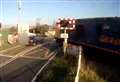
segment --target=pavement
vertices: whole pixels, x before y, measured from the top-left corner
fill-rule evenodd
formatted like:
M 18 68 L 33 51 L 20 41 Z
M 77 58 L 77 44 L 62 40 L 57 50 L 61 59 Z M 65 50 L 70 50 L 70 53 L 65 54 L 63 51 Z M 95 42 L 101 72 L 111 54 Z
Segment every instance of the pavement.
M 39 45 L 31 47 L 28 47 L 23 50 L 20 52 L 14 55 L 10 54 L 4 54 L 5 52 L 6 51 L 1 51 L 4 52 L 4 53 L 0 53 L 0 82 L 31 82 L 32 79 L 36 74 L 41 67 L 48 61 L 51 56 L 47 56 L 52 52 L 50 51 L 51 45 L 55 45 L 51 43 L 50 44 L 46 44 L 46 47 L 45 45 L 43 46 Z M 11 50 L 12 51 L 15 49 L 13 47 L 13 50 L 11 48 L 9 51 Z M 52 48 L 53 50 L 53 47 Z

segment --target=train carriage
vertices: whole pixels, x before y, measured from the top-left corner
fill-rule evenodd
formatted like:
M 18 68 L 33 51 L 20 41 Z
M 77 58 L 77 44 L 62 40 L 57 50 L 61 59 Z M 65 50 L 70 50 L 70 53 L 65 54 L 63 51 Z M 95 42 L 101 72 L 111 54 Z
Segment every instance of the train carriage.
M 92 18 L 80 19 L 76 19 L 76 21 L 75 28 L 72 30 L 68 30 L 67 32 L 69 35 L 68 42 L 75 45 L 82 45 L 83 47 L 86 46 L 90 48 L 95 48 L 95 49 L 104 51 L 116 54 L 119 54 L 120 56 L 120 17 L 105 17 L 103 18 Z M 64 31 L 60 29 L 58 29 L 58 26 L 56 29 L 56 36 L 55 36 L 57 43 L 62 44 L 63 38 L 60 38 L 60 34 Z

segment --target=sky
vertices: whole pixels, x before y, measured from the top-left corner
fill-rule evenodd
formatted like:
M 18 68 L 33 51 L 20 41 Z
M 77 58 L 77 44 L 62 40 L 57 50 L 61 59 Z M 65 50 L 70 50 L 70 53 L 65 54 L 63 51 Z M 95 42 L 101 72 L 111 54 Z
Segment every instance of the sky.
M 87 18 L 104 17 L 113 17 L 117 16 L 120 17 L 120 0 L 21 0 L 21 15 L 19 16 L 18 12 L 18 5 L 17 0 L 0 0 L 0 21 L 4 23 L 5 24 L 17 24 L 18 22 L 18 15 L 19 17 L 20 18 L 20 22 L 29 24 L 37 21 L 36 20 L 38 17 L 39 19 L 38 21 L 42 24 L 48 24 L 52 25 L 57 19 L 61 17 L 66 18 L 72 17 L 73 18 Z

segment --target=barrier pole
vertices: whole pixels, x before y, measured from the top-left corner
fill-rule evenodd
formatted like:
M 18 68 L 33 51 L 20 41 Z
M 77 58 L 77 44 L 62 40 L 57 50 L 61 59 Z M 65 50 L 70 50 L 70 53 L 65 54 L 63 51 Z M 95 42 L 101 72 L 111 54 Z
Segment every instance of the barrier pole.
M 80 75 L 81 63 L 81 59 L 82 51 L 82 47 L 80 45 L 79 50 L 79 55 L 78 64 L 77 73 L 75 79 L 75 81 L 73 82 L 79 82 L 79 76 L 80 78 L 79 74 Z
M 64 56 L 66 56 L 67 45 L 67 41 L 68 42 L 66 37 L 65 36 L 63 44 L 63 48 Z M 66 34 L 66 29 L 64 29 L 64 34 Z

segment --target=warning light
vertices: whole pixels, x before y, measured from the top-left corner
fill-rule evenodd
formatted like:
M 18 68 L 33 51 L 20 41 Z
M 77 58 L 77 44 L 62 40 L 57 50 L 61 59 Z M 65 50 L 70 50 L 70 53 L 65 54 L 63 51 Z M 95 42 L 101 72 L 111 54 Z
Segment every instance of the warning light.
M 68 18 L 71 20 L 73 20 L 73 18 Z
M 57 27 L 61 29 L 63 28 L 68 29 L 74 29 L 75 27 L 75 19 L 71 18 L 59 18 L 57 21 Z
M 60 20 L 64 20 L 64 18 L 60 18 Z
M 73 24 L 75 24 L 75 20 L 73 20 Z
M 57 25 L 60 29 L 61 25 L 60 24 Z
M 75 25 L 73 25 L 73 28 L 75 28 Z
M 69 24 L 72 24 L 72 21 L 69 21 Z
M 57 23 L 60 23 L 61 20 L 59 19 L 58 18 Z

